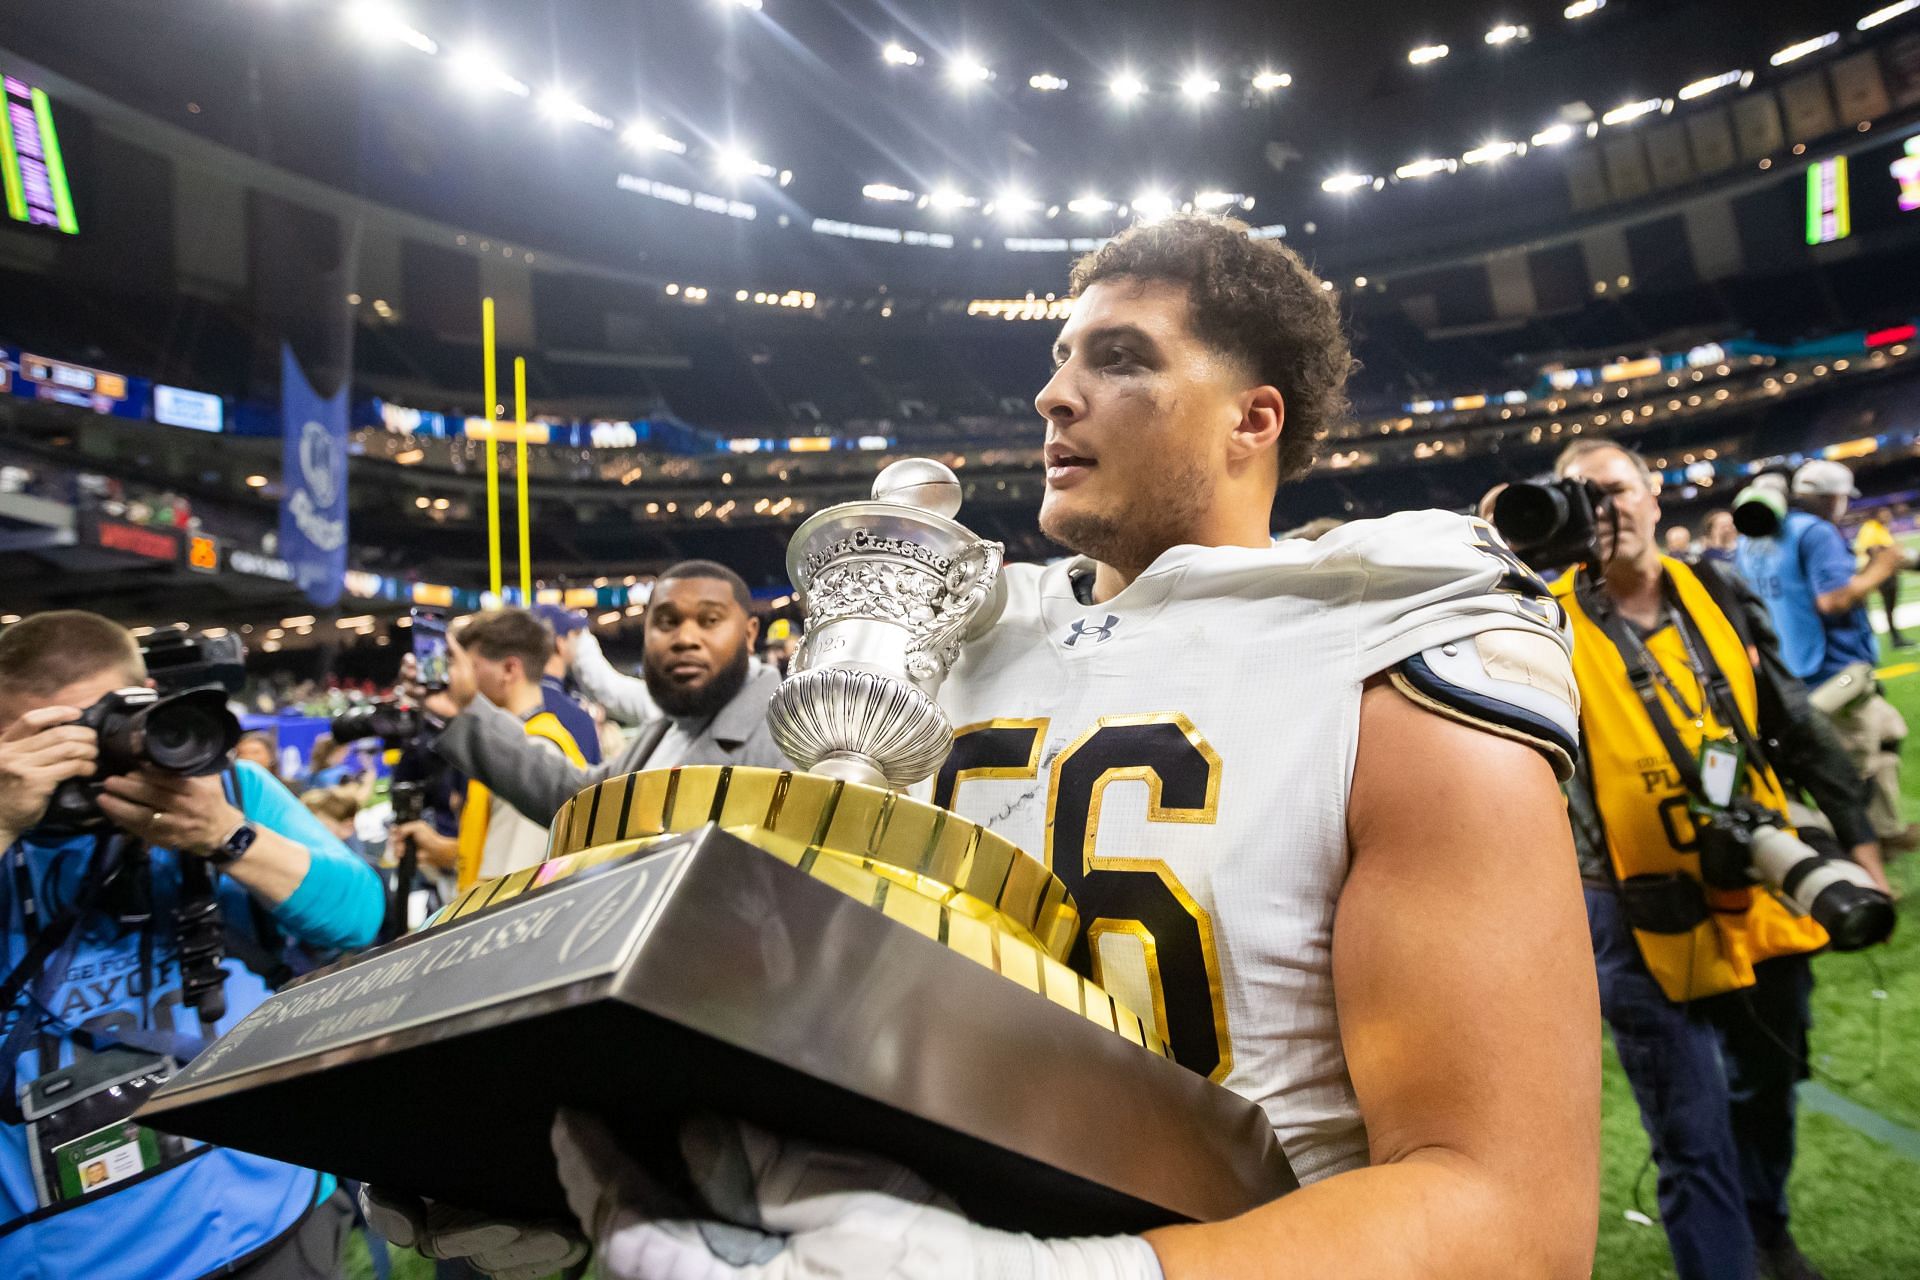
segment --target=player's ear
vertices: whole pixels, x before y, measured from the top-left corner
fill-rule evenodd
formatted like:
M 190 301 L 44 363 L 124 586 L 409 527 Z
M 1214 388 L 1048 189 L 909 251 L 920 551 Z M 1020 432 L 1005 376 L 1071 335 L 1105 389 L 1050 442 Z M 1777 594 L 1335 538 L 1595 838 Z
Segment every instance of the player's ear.
M 1234 429 L 1229 445 L 1230 451 L 1236 458 L 1251 458 L 1276 448 L 1284 425 L 1285 403 L 1281 393 L 1270 385 L 1260 385 L 1243 394 L 1240 420 Z

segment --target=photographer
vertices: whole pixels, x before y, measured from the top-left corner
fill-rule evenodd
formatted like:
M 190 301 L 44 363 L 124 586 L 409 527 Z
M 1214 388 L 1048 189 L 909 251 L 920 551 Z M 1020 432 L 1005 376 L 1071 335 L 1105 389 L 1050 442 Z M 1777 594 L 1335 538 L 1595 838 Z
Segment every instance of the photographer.
M 1841 462 L 1813 459 L 1794 472 L 1791 482 L 1791 508 L 1780 513 L 1776 533 L 1742 539 L 1737 561 L 1740 574 L 1767 603 L 1782 640 L 1787 665 L 1808 685 L 1814 702 L 1831 716 L 1855 764 L 1871 785 L 1867 811 L 1879 841 L 1907 849 L 1915 843 L 1902 811 L 1899 778 L 1899 747 L 1908 730 L 1899 712 L 1880 694 L 1872 673 L 1879 653 L 1864 601 L 1897 575 L 1905 558 L 1891 540 L 1869 552 L 1865 566 L 1857 569 L 1855 556 L 1837 525 L 1856 493 L 1851 472 Z
M 125 628 L 95 614 L 73 611 L 34 615 L 0 633 L 0 837 L 8 864 L 0 888 L 5 918 L 5 1043 L 0 1048 L 0 1220 L 0 1275 L 194 1277 L 215 1273 L 254 1277 L 332 1276 L 350 1212 L 330 1175 L 155 1133 L 128 1118 L 162 1079 L 267 998 L 282 943 L 328 948 L 363 946 L 373 938 L 382 910 L 379 880 L 262 768 L 244 762 L 201 776 L 155 764 L 190 740 L 219 767 L 238 727 L 192 708 L 130 749 L 122 725 L 99 712 L 129 702 L 120 692 L 149 683 L 141 651 Z
M 1786 802 L 1779 775 L 1794 776 L 1826 812 L 1843 840 L 1875 853 L 1859 807 L 1856 778 L 1778 657 L 1758 603 L 1742 595 L 1710 564 L 1693 569 L 1660 554 L 1655 538 L 1660 513 L 1654 478 L 1642 459 L 1618 445 L 1590 440 L 1562 453 L 1555 474 L 1580 483 L 1597 513 L 1583 534 L 1585 567 L 1563 575 L 1552 589 L 1573 621 L 1584 751 L 1567 798 L 1580 859 L 1604 1011 L 1658 1162 L 1661 1217 L 1681 1280 L 1818 1277 L 1789 1235 L 1786 1187 L 1794 1151 L 1796 1082 L 1805 1077 L 1812 953 L 1829 944 L 1829 933 L 1758 874 L 1777 852 L 1796 860 L 1782 881 L 1845 934 L 1891 926 L 1890 904 L 1859 884 L 1859 869 L 1818 858 L 1784 833 Z M 1834 916 L 1839 897 L 1867 914 Z M 1551 557 L 1514 535 L 1522 556 Z

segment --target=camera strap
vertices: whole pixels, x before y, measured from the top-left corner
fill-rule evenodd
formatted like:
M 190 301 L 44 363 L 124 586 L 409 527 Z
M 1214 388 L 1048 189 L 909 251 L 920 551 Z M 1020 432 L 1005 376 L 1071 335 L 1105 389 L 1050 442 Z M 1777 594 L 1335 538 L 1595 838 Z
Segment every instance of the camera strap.
M 1722 725 L 1731 733 L 1745 750 L 1749 761 L 1764 769 L 1771 769 L 1767 754 L 1756 734 L 1751 731 L 1733 693 L 1731 682 L 1719 665 L 1697 623 L 1684 607 L 1670 578 L 1663 578 L 1662 590 L 1674 625 L 1687 652 L 1689 664 L 1700 683 L 1705 699 Z M 1738 636 L 1741 629 L 1735 624 L 1734 629 Z
M 1705 802 L 1705 788 L 1694 756 L 1688 752 L 1674 724 L 1659 700 L 1659 688 L 1650 651 L 1610 599 L 1583 580 L 1576 590 L 1582 608 L 1609 638 L 1624 663 L 1629 680 L 1645 706 L 1651 723 L 1687 791 L 1698 801 Z M 1670 614 L 1676 611 L 1669 603 Z
M 109 834 L 97 835 L 94 853 L 71 908 L 33 935 L 25 954 L 0 982 L 0 1016 L 14 1009 L 32 986 L 32 998 L 20 1009 L 10 1030 L 0 1045 L 0 1121 L 16 1125 L 23 1123 L 15 1088 L 18 1058 L 40 1026 L 33 1007 L 45 1004 L 70 969 L 78 942 L 78 925 L 90 914 L 121 869 L 120 859 L 111 853 L 114 840 Z M 10 855 L 24 918 L 30 921 L 38 914 L 24 849 L 17 844 Z
M 1689 752 L 1658 697 L 1660 684 L 1665 681 L 1647 646 L 1610 599 L 1584 580 L 1577 589 L 1580 605 L 1608 637 L 1623 660 L 1631 684 L 1647 709 L 1650 721 L 1688 792 L 1700 803 L 1710 803 L 1695 755 Z M 1683 605 L 1669 578 L 1662 576 L 1662 599 L 1687 655 L 1688 664 L 1700 685 L 1703 703 L 1746 750 L 1748 762 L 1766 768 L 1766 755 L 1748 729 L 1727 680 Z M 1685 704 L 1674 691 L 1675 703 Z

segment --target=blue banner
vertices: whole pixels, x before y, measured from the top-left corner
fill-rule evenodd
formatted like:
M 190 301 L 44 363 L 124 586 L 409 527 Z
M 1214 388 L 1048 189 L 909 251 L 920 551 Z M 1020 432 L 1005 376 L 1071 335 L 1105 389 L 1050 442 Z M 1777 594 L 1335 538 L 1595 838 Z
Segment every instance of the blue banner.
M 322 399 L 310 386 L 290 347 L 283 344 L 282 377 L 283 491 L 279 533 L 279 554 L 293 569 L 296 583 L 317 606 L 332 607 L 341 596 L 347 549 L 348 387 L 344 384 L 331 399 Z

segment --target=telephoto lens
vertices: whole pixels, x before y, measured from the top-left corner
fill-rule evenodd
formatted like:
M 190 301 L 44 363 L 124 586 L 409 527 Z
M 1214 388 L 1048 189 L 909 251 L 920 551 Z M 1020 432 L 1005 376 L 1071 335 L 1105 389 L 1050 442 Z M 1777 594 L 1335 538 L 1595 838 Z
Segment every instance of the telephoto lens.
M 1766 475 L 1758 478 L 1735 496 L 1731 507 L 1733 520 L 1737 531 L 1749 537 L 1770 537 L 1778 535 L 1787 510 L 1788 500 L 1784 484 L 1780 476 Z
M 1823 857 L 1802 841 L 1775 826 L 1759 826 L 1751 835 L 1752 870 L 1825 928 L 1835 951 L 1856 951 L 1886 940 L 1896 924 L 1893 900 L 1874 886 L 1864 869 L 1845 859 Z

